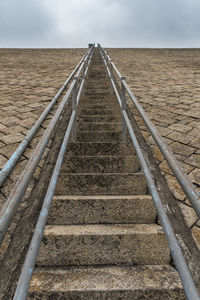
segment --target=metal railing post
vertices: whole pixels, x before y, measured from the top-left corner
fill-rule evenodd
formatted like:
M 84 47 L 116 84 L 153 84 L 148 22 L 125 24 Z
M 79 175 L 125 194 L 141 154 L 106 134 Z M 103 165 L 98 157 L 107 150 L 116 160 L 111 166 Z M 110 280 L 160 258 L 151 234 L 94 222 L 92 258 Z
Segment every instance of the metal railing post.
M 76 113 L 77 109 L 77 98 L 78 82 L 78 78 L 76 77 L 74 77 L 75 84 L 73 89 L 72 100 L 72 112 L 75 111 Z M 76 138 L 77 125 L 76 122 L 77 120 L 76 115 L 75 117 L 72 130 L 72 141 L 74 142 Z
M 113 77 L 113 71 L 112 60 L 110 60 L 110 62 L 108 59 L 108 56 L 107 59 L 107 64 L 109 68 L 110 66 L 110 78 L 112 81 Z M 110 94 L 113 95 L 114 93 L 113 86 L 112 88 L 112 84 L 110 81 Z M 109 61 L 109 64 L 108 62 Z
M 125 95 L 125 88 L 123 82 L 124 79 L 125 81 L 125 77 L 123 76 L 121 76 L 121 98 L 122 108 L 121 106 L 122 112 L 122 142 L 125 143 L 126 143 L 127 137 L 127 128 L 126 123 L 124 119 L 123 112 L 126 112 L 126 107 L 127 105 Z
M 88 59 L 84 60 L 84 64 L 81 77 L 82 77 L 83 80 L 87 79 L 86 78 L 86 74 L 85 73 L 87 66 L 87 60 Z M 83 85 L 82 93 L 83 97 L 85 94 L 85 88 Z

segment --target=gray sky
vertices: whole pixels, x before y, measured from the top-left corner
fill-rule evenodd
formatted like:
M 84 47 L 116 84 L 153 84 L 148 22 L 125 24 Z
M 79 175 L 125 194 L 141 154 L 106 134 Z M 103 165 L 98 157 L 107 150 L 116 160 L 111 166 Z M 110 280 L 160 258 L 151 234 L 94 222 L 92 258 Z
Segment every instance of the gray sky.
M 88 42 L 100 42 L 103 46 L 112 47 L 200 47 L 200 0 L 0 0 L 0 47 L 87 47 Z

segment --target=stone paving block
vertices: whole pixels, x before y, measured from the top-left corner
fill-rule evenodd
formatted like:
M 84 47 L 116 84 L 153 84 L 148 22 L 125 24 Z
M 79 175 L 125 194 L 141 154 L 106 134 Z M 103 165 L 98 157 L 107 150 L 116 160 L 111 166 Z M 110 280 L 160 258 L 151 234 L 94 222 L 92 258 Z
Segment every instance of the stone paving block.
M 192 140 L 193 141 L 188 144 L 193 147 L 200 148 L 200 136 L 198 137 L 196 137 L 196 138 Z
M 187 125 L 175 123 L 176 124 L 174 124 L 171 125 L 167 128 L 174 131 L 179 131 L 183 133 L 185 133 L 189 132 L 192 128 L 192 127 Z
M 170 175 L 166 175 L 165 177 L 169 186 L 170 189 L 175 197 L 176 198 L 179 200 L 183 201 L 186 197 L 181 187 L 177 181 L 174 176 Z
M 178 203 L 181 208 L 181 209 L 183 213 L 184 218 L 189 228 L 195 224 L 198 219 L 198 217 L 195 212 L 193 208 L 186 205 L 182 203 Z
M 0 137 L 0 140 L 4 142 L 4 143 L 8 145 L 9 144 L 18 143 L 16 142 L 21 142 L 23 140 L 25 136 L 23 134 L 19 133 L 13 133 L 15 134 L 6 135 L 2 137 Z
M 192 154 L 190 157 L 185 160 L 185 162 L 189 164 L 199 168 L 200 164 L 200 155 L 198 154 Z
M 190 135 L 196 137 L 200 137 L 200 128 L 193 128 L 189 133 Z
M 5 156 L 1 155 L 0 156 L 0 170 L 2 168 L 7 161 L 7 158 Z
M 200 249 L 200 228 L 196 226 L 195 225 L 192 229 L 192 234 L 194 238 L 199 249 Z
M 194 137 L 189 135 L 189 134 L 182 133 L 180 132 L 174 131 L 174 132 L 170 134 L 167 136 L 168 138 L 173 140 L 184 144 L 188 144 L 195 139 L 194 138 Z
M 199 169 L 194 169 L 189 175 L 190 178 L 192 182 L 197 184 L 200 185 L 200 169 L 198 168 Z
M 182 143 L 175 142 L 169 146 L 171 147 L 171 148 L 173 152 L 183 155 L 187 157 L 191 155 L 191 154 L 195 152 L 195 149 L 189 146 L 181 144 Z

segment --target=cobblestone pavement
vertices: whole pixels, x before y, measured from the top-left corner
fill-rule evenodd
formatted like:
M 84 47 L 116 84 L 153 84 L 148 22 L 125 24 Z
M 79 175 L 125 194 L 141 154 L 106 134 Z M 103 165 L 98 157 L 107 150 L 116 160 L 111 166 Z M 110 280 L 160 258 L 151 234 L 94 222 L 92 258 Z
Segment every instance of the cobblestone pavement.
M 45 49 L 41 50 L 23 49 L 0 49 L 0 170 L 26 135 L 28 131 L 36 121 L 68 77 L 86 51 L 86 49 Z M 57 103 L 53 109 L 42 124 L 35 137 L 32 141 L 29 146 L 20 159 L 13 171 L 5 182 L 0 193 L 0 209 L 9 195 L 20 174 L 25 166 L 39 140 L 58 106 Z M 48 147 L 32 179 L 22 202 L 21 209 L 27 204 L 27 200 L 35 180 L 39 174 L 45 158 L 48 152 Z M 10 238 L 9 233 L 7 237 L 4 241 L 4 246 L 0 252 L 0 258 L 6 249 Z M 15 221 L 11 227 L 11 232 L 17 223 L 17 216 Z
M 127 81 L 131 89 L 149 116 L 151 120 L 165 140 L 170 146 L 181 166 L 199 190 L 200 184 L 200 50 L 166 50 L 134 49 L 108 49 L 108 53 L 118 68 L 122 75 L 126 76 Z M 193 233 L 193 235 L 200 248 L 200 222 L 193 210 L 163 157 L 154 142 L 141 119 L 136 117 L 144 136 L 150 145 L 154 154 L 174 196 L 179 202 L 186 220 Z

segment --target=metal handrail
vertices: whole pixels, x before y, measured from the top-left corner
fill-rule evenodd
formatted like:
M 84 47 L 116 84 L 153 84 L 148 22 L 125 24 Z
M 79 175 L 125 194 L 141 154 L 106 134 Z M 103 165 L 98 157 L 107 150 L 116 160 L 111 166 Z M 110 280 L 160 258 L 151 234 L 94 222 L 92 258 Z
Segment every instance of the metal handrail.
M 2 186 L 5 180 L 12 170 L 16 164 L 16 163 L 38 130 L 40 126 L 55 104 L 69 83 L 87 55 L 89 51 L 89 49 L 82 58 L 78 64 L 66 80 L 57 93 L 53 98 L 34 125 L 33 126 L 29 131 L 26 136 L 21 142 L 20 144 L 3 167 L 0 172 L 0 187 Z
M 77 76 L 75 76 L 70 86 L 60 104 L 52 119 L 49 124 L 44 133 L 40 141 L 35 149 L 32 154 L 22 173 L 19 177 L 5 204 L 0 212 L 0 246 L 15 214 L 18 207 L 27 188 L 31 178 L 44 152 L 52 134 L 69 99 L 69 98 L 74 90 L 75 86 L 77 86 Z M 85 65 L 87 65 L 92 53 L 93 49 L 92 47 L 88 53 L 87 53 L 85 61 L 81 63 L 80 69 L 78 70 L 77 75 L 80 76 L 83 69 Z
M 99 45 L 100 48 L 103 54 L 104 60 L 106 56 L 109 66 L 110 64 L 119 78 L 122 84 L 130 97 L 136 108 L 146 125 L 153 137 L 156 143 L 167 162 L 169 166 L 175 175 L 184 192 L 188 198 L 193 208 L 198 216 L 200 217 L 200 195 L 198 191 L 194 186 L 190 179 L 183 171 L 183 170 L 175 157 L 167 144 L 161 136 L 156 128 L 150 120 L 146 113 L 130 89 L 124 77 L 120 73 L 117 68 L 112 61 L 105 50 Z
M 23 267 L 18 283 L 16 291 L 13 300 L 25 300 L 27 295 L 30 283 L 35 266 L 36 261 L 43 235 L 48 216 L 52 201 L 58 178 L 64 157 L 67 147 L 71 132 L 73 128 L 76 119 L 77 107 L 79 103 L 81 93 L 84 87 L 85 81 L 93 52 L 94 46 L 91 49 L 89 59 L 86 63 L 87 65 L 84 70 L 82 82 L 78 92 L 76 88 L 74 93 L 72 101 L 72 112 L 66 132 L 63 140 L 53 173 L 50 182 L 37 223 L 28 251 Z M 78 78 L 77 76 L 75 80 Z
M 118 100 L 120 106 L 122 110 L 122 115 L 125 123 L 130 135 L 132 142 L 134 146 L 143 171 L 147 182 L 148 187 L 153 199 L 155 207 L 156 207 L 158 214 L 160 220 L 167 239 L 170 250 L 175 264 L 180 276 L 186 296 L 188 300 L 199 300 L 200 298 L 196 287 L 193 280 L 186 262 L 183 255 L 179 244 L 168 217 L 166 213 L 158 192 L 153 178 L 151 172 L 148 167 L 146 161 L 136 137 L 133 130 L 125 108 L 124 102 L 126 101 L 123 89 L 128 87 L 124 85 L 125 78 L 121 76 L 122 88 L 122 97 L 119 93 L 113 79 L 112 69 L 110 69 L 110 64 L 107 63 L 109 60 L 103 48 L 98 44 L 100 51 L 101 55 L 111 82 Z

